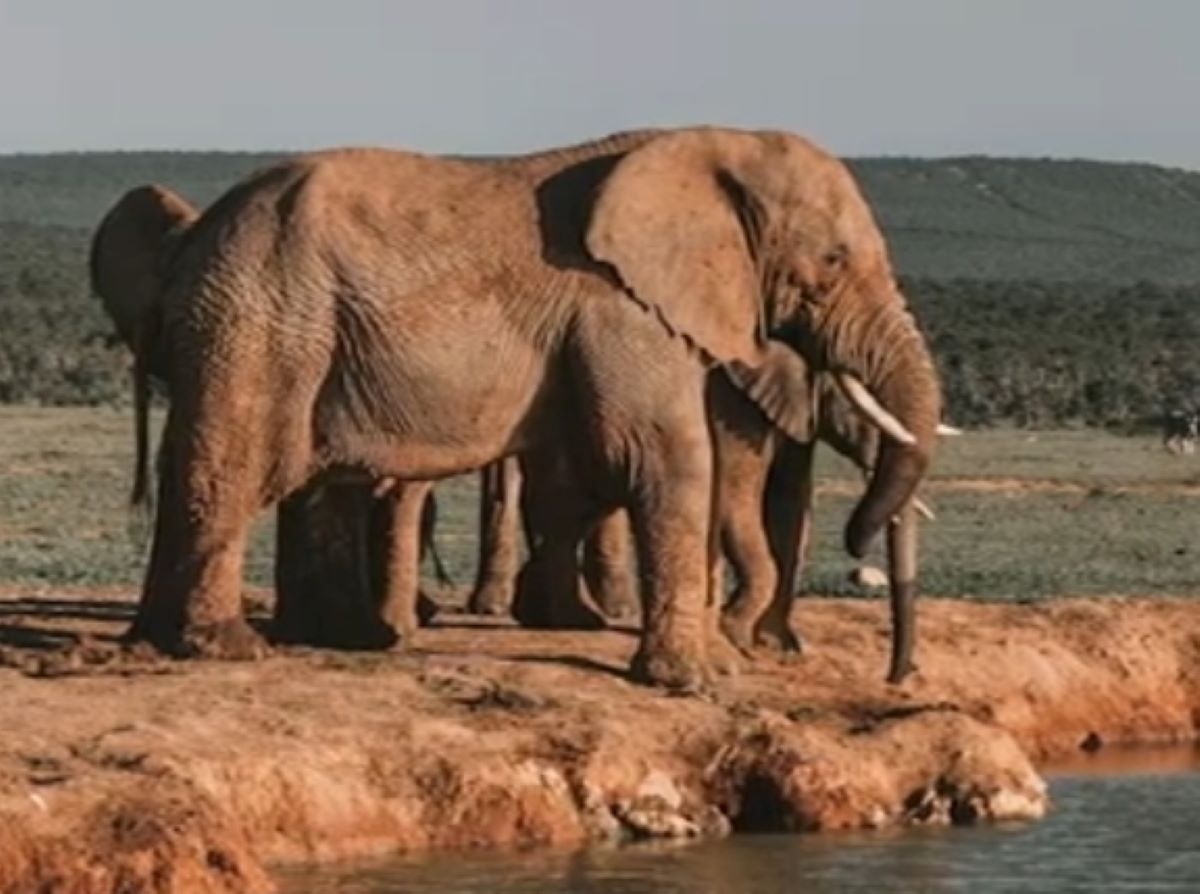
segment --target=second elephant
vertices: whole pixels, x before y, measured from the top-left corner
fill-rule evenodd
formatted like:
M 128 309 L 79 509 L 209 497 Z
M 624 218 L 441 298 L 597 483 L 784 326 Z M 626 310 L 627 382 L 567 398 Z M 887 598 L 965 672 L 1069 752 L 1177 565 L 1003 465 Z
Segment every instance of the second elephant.
M 743 650 L 755 645 L 798 651 L 801 642 L 789 619 L 795 583 L 801 573 L 811 534 L 813 511 L 813 457 L 817 441 L 825 442 L 869 477 L 878 453 L 882 428 L 853 406 L 829 375 L 816 375 L 812 384 L 812 437 L 803 443 L 784 437 L 765 422 L 758 410 L 718 377 L 710 384 L 710 412 L 717 450 L 720 553 L 732 564 L 736 585 L 719 621 L 725 635 Z M 636 589 L 626 513 L 617 510 L 600 521 L 583 540 L 582 573 L 585 588 L 576 583 L 578 543 L 556 535 L 555 517 L 564 497 L 544 468 L 522 473 L 519 464 L 510 461 L 481 492 L 481 568 L 487 567 L 488 599 L 471 600 L 470 610 L 494 614 L 512 612 L 523 625 L 558 629 L 601 625 L 591 606 L 611 617 L 631 614 Z M 887 549 L 893 637 L 888 679 L 898 683 L 911 669 L 915 635 L 914 605 L 918 565 L 918 514 L 913 503 L 901 510 L 888 528 Z M 522 570 L 518 586 L 518 518 L 523 516 L 533 565 Z M 724 591 L 720 564 L 714 570 L 714 589 Z

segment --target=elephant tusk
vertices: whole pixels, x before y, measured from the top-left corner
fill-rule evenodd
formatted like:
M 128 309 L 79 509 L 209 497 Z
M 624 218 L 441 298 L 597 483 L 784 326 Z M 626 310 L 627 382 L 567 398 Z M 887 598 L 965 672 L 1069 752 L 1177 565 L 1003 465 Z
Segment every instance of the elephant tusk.
M 391 476 L 386 476 L 377 481 L 372 492 L 372 497 L 376 499 L 380 499 L 385 496 L 397 486 L 397 479 Z
M 835 381 L 851 404 L 884 433 L 899 443 L 906 445 L 913 445 L 917 443 L 916 437 L 880 404 L 861 381 L 848 373 L 838 372 L 833 374 Z
M 937 427 L 937 434 L 940 436 L 958 436 L 963 434 L 963 430 L 959 428 L 943 423 L 939 423 Z
M 915 512 L 922 517 L 931 522 L 936 520 L 936 516 L 928 504 L 918 497 L 913 497 L 911 505 Z M 898 514 L 892 518 L 892 524 L 900 524 L 900 515 Z
M 913 503 L 914 509 L 926 520 L 931 522 L 936 520 L 936 515 L 928 505 L 921 498 L 913 497 Z

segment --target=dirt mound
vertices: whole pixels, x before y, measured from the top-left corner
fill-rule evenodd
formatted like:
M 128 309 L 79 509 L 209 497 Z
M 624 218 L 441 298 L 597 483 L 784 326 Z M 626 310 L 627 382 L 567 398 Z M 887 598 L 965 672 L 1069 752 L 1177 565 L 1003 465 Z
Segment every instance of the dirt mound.
M 1090 599 L 1018 607 L 929 600 L 922 606 L 919 671 L 901 687 L 883 683 L 889 633 L 883 604 L 866 600 L 801 600 L 796 611 L 809 651 L 795 660 L 758 659 L 707 697 L 675 697 L 631 685 L 622 672 L 635 643 L 632 631 L 574 634 L 529 633 L 461 618 L 424 633 L 414 654 L 354 654 L 292 649 L 254 664 L 172 663 L 121 656 L 108 640 L 125 613 L 110 591 L 100 612 L 82 595 L 0 600 L 0 760 L 0 892 L 231 892 L 272 890 L 268 865 L 391 853 L 397 850 L 578 843 L 586 840 L 708 835 L 735 830 L 815 830 L 1038 817 L 1046 808 L 1045 787 L 1026 754 L 1042 759 L 1096 744 L 1192 738 L 1200 703 L 1200 605 L 1178 600 Z

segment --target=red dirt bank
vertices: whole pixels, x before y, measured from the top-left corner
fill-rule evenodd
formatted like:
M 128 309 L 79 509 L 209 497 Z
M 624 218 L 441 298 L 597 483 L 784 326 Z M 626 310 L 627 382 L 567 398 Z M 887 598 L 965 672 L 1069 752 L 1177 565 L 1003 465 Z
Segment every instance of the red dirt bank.
M 715 834 L 733 828 L 807 830 L 1039 816 L 1045 808 L 1044 786 L 1030 763 L 1076 750 L 1089 735 L 1106 743 L 1192 739 L 1200 712 L 1200 602 L 1110 598 L 1015 606 L 925 600 L 921 609 L 920 671 L 899 688 L 884 684 L 888 626 L 883 604 L 864 600 L 804 600 L 797 605 L 810 650 L 792 663 L 759 659 L 709 699 L 673 697 L 631 685 L 619 675 L 635 642 L 629 633 L 547 634 L 457 626 L 424 632 L 418 656 L 289 651 L 255 665 L 116 661 L 102 637 L 120 628 L 123 606 L 100 602 L 25 599 L 11 592 L 0 604 L 0 639 L 11 644 L 0 653 L 0 892 L 255 892 L 272 890 L 267 864 L 385 854 L 402 849 L 574 843 L 632 836 Z M 75 642 L 65 654 L 33 647 Z

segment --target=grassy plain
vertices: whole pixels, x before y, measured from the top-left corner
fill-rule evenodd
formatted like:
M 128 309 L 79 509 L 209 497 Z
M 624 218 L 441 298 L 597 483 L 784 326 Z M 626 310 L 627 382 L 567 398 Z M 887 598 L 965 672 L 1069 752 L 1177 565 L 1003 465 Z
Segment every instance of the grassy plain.
M 1070 594 L 1200 594 L 1200 456 L 1172 457 L 1154 437 L 1124 437 L 1092 431 L 996 431 L 971 432 L 945 442 L 925 494 L 939 518 L 923 528 L 922 587 L 926 593 L 974 598 L 1031 599 Z M 56 409 L 4 407 L 0 409 L 0 582 L 36 589 L 69 586 L 134 586 L 140 579 L 146 547 L 130 530 L 132 518 L 125 506 L 132 462 L 131 413 L 126 410 L 68 408 Z M 818 499 L 818 531 L 806 586 L 815 593 L 849 595 L 857 591 L 845 579 L 853 564 L 840 551 L 840 529 L 859 483 L 850 467 L 827 454 L 820 463 L 821 490 Z M 476 504 L 473 475 L 442 484 L 438 544 L 457 583 L 469 585 L 474 565 Z M 251 557 L 249 574 L 255 583 L 270 584 L 271 519 L 260 521 Z

